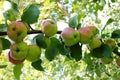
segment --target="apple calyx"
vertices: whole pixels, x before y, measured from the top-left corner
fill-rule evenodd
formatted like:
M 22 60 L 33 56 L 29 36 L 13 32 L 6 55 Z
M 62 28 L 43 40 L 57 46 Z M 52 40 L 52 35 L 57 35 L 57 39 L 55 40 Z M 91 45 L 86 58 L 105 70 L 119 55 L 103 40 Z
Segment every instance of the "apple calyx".
M 14 65 L 20 64 L 24 62 L 24 58 L 23 60 L 18 60 L 14 59 L 11 55 L 12 54 L 10 50 L 8 54 L 8 59 L 11 63 L 16 64 Z
M 21 60 L 25 59 L 28 53 L 28 47 L 27 43 L 23 42 L 19 42 L 21 43 L 16 43 L 11 45 L 10 48 L 11 56 L 12 58 L 17 60 Z

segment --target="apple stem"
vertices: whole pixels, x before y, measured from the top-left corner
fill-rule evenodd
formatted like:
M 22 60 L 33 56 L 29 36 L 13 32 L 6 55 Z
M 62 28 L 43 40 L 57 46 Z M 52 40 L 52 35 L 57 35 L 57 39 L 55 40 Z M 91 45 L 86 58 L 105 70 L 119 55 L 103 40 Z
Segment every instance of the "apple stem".
M 28 25 L 32 31 L 34 30 L 29 23 Z

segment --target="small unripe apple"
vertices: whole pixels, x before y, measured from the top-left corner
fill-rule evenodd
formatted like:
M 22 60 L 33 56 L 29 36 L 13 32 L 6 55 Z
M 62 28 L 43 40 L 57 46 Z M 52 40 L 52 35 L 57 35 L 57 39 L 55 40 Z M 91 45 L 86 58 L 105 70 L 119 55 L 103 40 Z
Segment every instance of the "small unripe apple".
M 88 45 L 88 47 L 91 51 L 92 50 L 101 46 L 102 42 L 101 41 L 98 37 L 96 37 L 92 39 Z
M 25 59 L 28 53 L 28 48 L 29 48 L 27 44 L 28 43 L 22 42 L 18 43 L 16 43 L 11 45 L 10 48 L 11 53 L 11 57 L 16 60 L 21 60 Z
M 8 55 L 8 59 L 11 63 L 15 64 L 19 64 L 23 62 L 24 60 L 25 59 L 21 60 L 15 60 L 15 59 L 11 57 L 11 52 L 9 51 Z
M 116 44 L 115 40 L 111 39 L 106 39 L 108 40 L 104 40 L 104 43 L 109 45 L 112 51 L 115 49 L 116 45 Z
M 83 28 L 78 29 L 78 31 L 80 35 L 80 43 L 84 44 L 88 44 L 92 39 L 93 38 L 93 34 L 91 30 L 90 30 L 85 27 L 81 27 Z
M 61 33 L 61 37 L 63 40 L 66 46 L 72 46 L 79 42 L 80 40 L 80 35 L 78 31 L 70 27 L 68 27 L 64 29 Z
M 22 22 L 17 21 L 10 23 L 7 28 L 7 34 L 10 39 L 16 42 L 20 42 L 24 40 L 23 39 L 26 37 L 27 33 L 27 30 L 26 25 Z
M 108 64 L 112 62 L 113 60 L 113 58 L 110 58 L 105 57 L 101 58 L 101 59 L 104 64 Z
M 120 58 L 117 58 L 116 61 L 117 66 L 120 68 Z
M 27 54 L 26 60 L 31 61 L 29 62 L 34 62 L 40 59 L 41 52 L 41 48 L 34 44 L 30 45 L 29 44 L 28 56 Z
M 54 21 L 50 19 L 45 19 L 47 20 L 43 20 L 41 23 L 41 31 L 46 35 L 44 36 L 50 37 L 56 34 L 57 32 L 57 25 L 55 21 L 54 23 Z

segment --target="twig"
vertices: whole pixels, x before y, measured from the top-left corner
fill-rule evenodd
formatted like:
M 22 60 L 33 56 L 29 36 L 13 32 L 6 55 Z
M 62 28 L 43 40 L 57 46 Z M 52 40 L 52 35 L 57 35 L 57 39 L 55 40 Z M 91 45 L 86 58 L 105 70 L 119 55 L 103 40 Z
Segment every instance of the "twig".
M 42 31 L 40 30 L 34 30 L 32 31 L 28 31 L 27 34 L 35 34 L 42 33 Z M 8 35 L 7 34 L 7 32 L 0 32 L 0 36 Z M 60 34 L 61 32 L 62 31 L 58 31 L 57 34 Z

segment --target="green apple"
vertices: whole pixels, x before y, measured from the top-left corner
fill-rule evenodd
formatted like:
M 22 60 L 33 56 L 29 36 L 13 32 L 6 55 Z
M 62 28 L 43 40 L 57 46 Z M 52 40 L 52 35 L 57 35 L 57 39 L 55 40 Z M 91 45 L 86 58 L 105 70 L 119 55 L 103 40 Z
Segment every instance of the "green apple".
M 91 51 L 92 50 L 101 46 L 102 42 L 101 41 L 98 37 L 94 37 L 96 38 L 93 38 L 93 41 L 92 39 L 88 45 L 88 47 Z
M 93 38 L 93 34 L 91 30 L 90 31 L 87 27 L 83 27 L 79 29 L 78 30 L 78 31 L 80 35 L 80 43 L 84 44 L 88 44 Z
M 29 48 L 27 44 L 28 43 L 22 42 L 14 44 L 13 43 L 10 47 L 11 55 L 12 58 L 13 56 L 13 59 L 17 60 L 21 60 L 25 59 L 28 53 L 28 50 Z
M 62 31 L 60 35 L 61 35 L 61 37 L 63 40 L 66 46 L 72 46 L 79 42 L 80 40 L 80 35 L 78 31 L 70 27 L 65 28 L 63 31 Z
M 24 58 L 23 60 L 15 60 L 11 55 L 11 51 L 9 51 L 8 55 L 8 59 L 11 63 L 16 64 L 14 65 L 20 64 L 24 62 Z
M 90 30 L 93 34 L 94 36 L 99 33 L 99 31 L 97 27 L 93 25 L 89 24 L 90 25 L 86 25 L 85 27 Z
M 104 43 L 109 45 L 112 51 L 116 48 L 116 44 L 115 40 L 111 39 L 107 39 L 103 41 L 105 42 Z
M 0 55 L 2 52 L 2 41 L 0 39 Z
M 16 42 L 20 42 L 24 40 L 23 39 L 26 37 L 27 33 L 27 29 L 26 26 L 23 22 L 17 21 L 10 23 L 7 28 L 7 34 L 10 39 Z
M 46 35 L 44 36 L 50 37 L 56 34 L 57 32 L 57 25 L 55 21 L 54 23 L 54 21 L 50 19 L 45 19 L 47 20 L 43 20 L 41 23 L 41 31 Z
M 41 52 L 41 48 L 34 44 L 30 45 L 29 44 L 28 56 L 27 54 L 26 60 L 31 61 L 29 62 L 34 62 L 40 59 Z
M 104 57 L 102 58 L 101 59 L 104 64 L 108 64 L 112 62 L 113 60 L 112 56 L 111 58 Z

